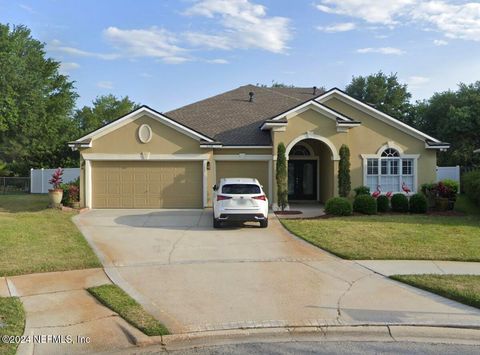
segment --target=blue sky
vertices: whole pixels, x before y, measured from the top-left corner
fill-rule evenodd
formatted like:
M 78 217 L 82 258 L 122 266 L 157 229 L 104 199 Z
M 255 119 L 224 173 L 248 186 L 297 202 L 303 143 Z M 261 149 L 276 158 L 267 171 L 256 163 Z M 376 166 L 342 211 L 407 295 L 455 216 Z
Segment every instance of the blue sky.
M 122 0 L 83 1 L 65 0 L 0 0 L 0 23 L 26 24 L 32 30 L 34 37 L 46 43 L 48 55 L 62 62 L 62 71 L 74 79 L 79 95 L 78 106 L 89 104 L 98 95 L 112 93 L 118 96 L 127 95 L 135 101 L 165 111 L 249 83 L 271 84 L 272 80 L 302 86 L 344 87 L 354 75 L 366 75 L 382 70 L 387 73 L 396 72 L 400 80 L 407 83 L 415 99 L 428 98 L 433 92 L 456 88 L 457 83 L 480 80 L 480 3 L 471 1 L 421 0 L 143 0 L 130 1 Z

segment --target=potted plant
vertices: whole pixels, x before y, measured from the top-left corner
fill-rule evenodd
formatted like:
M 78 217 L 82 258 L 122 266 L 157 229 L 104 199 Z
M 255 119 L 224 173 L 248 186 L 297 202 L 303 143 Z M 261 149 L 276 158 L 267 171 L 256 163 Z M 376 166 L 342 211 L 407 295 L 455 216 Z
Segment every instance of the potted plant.
M 445 211 L 451 207 L 452 207 L 453 210 L 453 206 L 451 206 L 452 202 L 451 202 L 455 195 L 453 191 L 450 187 L 445 185 L 444 183 L 440 181 L 437 185 L 437 196 L 435 201 L 435 205 L 436 209 L 441 211 Z M 454 200 L 453 203 L 454 205 Z
M 77 185 L 71 184 L 68 189 L 69 201 L 70 206 L 76 209 L 80 208 L 79 195 L 79 188 Z
M 52 175 L 52 177 L 49 181 L 53 188 L 48 190 L 49 197 L 51 206 L 56 207 L 60 206 L 62 200 L 63 194 L 63 190 L 61 187 L 62 182 L 63 170 L 62 168 L 57 168 Z

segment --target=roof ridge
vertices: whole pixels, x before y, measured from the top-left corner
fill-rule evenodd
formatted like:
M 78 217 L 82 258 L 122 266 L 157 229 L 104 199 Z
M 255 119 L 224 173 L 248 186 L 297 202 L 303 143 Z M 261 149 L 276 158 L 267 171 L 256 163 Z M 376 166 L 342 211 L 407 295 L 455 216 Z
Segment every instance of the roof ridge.
M 178 107 L 166 112 L 168 113 L 191 106 L 214 98 L 220 96 L 222 96 L 228 93 L 232 92 L 236 90 L 250 86 L 254 86 L 256 85 L 248 84 L 247 85 L 243 85 L 238 87 L 221 93 L 211 96 L 193 102 L 183 106 Z
M 279 91 L 272 90 L 272 88 L 258 86 L 254 85 L 255 87 L 268 91 L 272 93 L 290 98 L 300 102 L 302 102 L 303 101 L 295 97 L 282 93 L 278 92 Z

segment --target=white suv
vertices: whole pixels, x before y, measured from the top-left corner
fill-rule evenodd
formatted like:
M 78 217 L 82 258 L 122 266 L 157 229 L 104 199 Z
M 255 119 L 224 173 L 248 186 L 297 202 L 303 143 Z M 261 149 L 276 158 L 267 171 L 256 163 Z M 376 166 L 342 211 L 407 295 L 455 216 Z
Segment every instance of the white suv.
M 213 210 L 214 214 L 213 219 L 213 224 L 214 228 L 219 228 L 222 222 L 233 221 L 256 221 L 260 222 L 260 226 L 265 229 L 268 225 L 268 200 L 260 184 L 257 179 L 249 178 L 222 178 L 219 183 L 213 187 Z

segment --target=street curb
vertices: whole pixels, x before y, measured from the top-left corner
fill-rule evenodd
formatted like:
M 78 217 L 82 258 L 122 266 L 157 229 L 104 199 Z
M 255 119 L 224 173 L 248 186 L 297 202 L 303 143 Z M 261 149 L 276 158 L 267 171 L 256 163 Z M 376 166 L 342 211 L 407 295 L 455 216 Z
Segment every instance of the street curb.
M 150 342 L 145 342 L 141 345 L 161 345 L 167 350 L 176 350 L 199 347 L 218 345 L 263 342 L 321 341 L 352 341 L 363 342 L 367 341 L 384 342 L 415 342 L 468 345 L 480 345 L 480 328 L 449 326 L 407 325 L 355 325 L 353 326 L 326 326 L 271 328 L 240 329 L 196 332 L 150 337 Z

